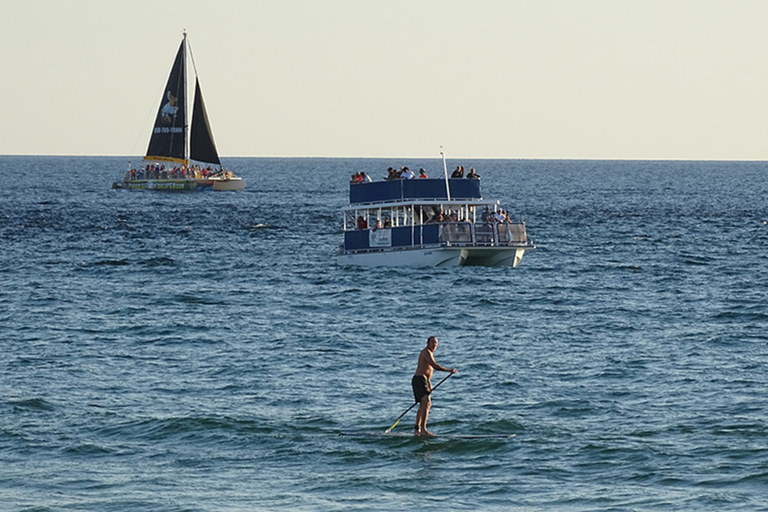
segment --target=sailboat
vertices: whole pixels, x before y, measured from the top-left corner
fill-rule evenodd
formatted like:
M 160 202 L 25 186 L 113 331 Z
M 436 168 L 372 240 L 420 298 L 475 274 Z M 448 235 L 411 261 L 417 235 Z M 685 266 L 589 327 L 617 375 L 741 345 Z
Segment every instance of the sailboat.
M 192 62 L 195 76 L 195 86 L 191 125 L 187 124 L 187 58 L 188 44 L 185 32 L 175 59 L 160 103 L 144 161 L 149 162 L 138 169 L 132 168 L 125 174 L 123 181 L 114 183 L 112 188 L 145 189 L 171 191 L 220 190 L 244 190 L 246 182 L 243 178 L 235 176 L 221 165 L 205 107 L 193 58 Z

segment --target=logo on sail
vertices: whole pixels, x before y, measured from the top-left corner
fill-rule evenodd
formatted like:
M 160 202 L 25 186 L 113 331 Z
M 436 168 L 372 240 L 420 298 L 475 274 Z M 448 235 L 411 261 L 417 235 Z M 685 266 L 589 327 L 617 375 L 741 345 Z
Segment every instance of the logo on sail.
M 162 107 L 160 112 L 161 118 L 164 123 L 172 123 L 173 119 L 176 115 L 179 109 L 178 104 L 178 97 L 172 95 L 171 91 L 167 91 L 166 99 L 168 100 Z

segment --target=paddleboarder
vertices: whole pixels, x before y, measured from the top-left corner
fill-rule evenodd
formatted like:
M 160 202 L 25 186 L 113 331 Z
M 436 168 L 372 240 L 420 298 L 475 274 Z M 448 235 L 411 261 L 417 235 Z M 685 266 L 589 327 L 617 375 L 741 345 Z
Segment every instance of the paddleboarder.
M 426 427 L 428 417 L 431 406 L 431 391 L 432 393 L 431 378 L 434 370 L 449 372 L 453 374 L 457 372 L 456 368 L 451 369 L 438 364 L 435 360 L 434 353 L 438 345 L 438 339 L 434 336 L 430 336 L 427 340 L 427 345 L 420 353 L 418 357 L 417 369 L 412 379 L 412 384 L 415 401 L 419 404 L 414 431 L 414 435 L 420 435 L 433 436 L 434 434 L 428 431 Z

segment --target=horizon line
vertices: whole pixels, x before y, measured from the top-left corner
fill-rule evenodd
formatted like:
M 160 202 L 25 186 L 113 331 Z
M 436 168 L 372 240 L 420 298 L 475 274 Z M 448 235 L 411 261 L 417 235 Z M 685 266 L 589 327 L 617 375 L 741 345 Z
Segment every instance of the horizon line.
M 737 159 L 731 158 L 695 158 L 673 157 L 507 157 L 465 156 L 449 156 L 445 160 L 490 160 L 547 161 L 650 161 L 658 162 L 669 161 L 714 162 L 768 162 L 768 158 L 764 159 L 750 158 Z M 220 160 L 233 159 L 364 159 L 430 159 L 441 160 L 442 156 L 342 156 L 284 155 L 241 155 L 237 156 L 220 156 Z M 109 158 L 144 159 L 142 155 L 78 154 L 65 154 L 3 153 L 0 157 L 57 157 L 80 158 Z

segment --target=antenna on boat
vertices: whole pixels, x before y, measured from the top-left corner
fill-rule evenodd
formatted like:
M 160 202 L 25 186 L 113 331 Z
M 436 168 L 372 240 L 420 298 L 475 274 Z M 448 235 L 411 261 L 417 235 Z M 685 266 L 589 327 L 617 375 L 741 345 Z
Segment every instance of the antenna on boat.
M 445 181 L 447 198 L 450 202 L 451 199 L 450 194 L 450 189 L 449 185 L 447 167 L 446 158 L 443 150 L 443 146 L 441 144 L 440 147 L 440 153 L 442 157 L 444 170 L 444 177 Z

